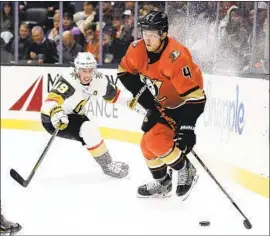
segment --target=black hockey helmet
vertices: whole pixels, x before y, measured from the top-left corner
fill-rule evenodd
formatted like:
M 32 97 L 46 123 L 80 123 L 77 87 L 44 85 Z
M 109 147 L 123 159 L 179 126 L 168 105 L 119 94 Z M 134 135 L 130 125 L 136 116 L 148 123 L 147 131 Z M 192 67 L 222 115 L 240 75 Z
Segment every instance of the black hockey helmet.
M 166 14 L 166 13 L 158 11 L 151 11 L 145 15 L 140 21 L 140 26 L 141 30 L 158 30 L 161 36 L 164 32 L 168 32 L 168 18 Z

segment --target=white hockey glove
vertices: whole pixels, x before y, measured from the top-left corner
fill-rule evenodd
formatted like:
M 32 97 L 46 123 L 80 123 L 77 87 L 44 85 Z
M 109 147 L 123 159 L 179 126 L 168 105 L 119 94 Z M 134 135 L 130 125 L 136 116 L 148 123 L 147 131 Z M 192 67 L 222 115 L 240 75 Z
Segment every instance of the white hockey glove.
M 65 130 L 63 129 L 67 128 L 69 122 L 67 114 L 66 114 L 61 106 L 57 106 L 53 108 L 50 113 L 51 121 L 51 122 L 54 127 L 55 128 L 59 128 L 61 130 Z

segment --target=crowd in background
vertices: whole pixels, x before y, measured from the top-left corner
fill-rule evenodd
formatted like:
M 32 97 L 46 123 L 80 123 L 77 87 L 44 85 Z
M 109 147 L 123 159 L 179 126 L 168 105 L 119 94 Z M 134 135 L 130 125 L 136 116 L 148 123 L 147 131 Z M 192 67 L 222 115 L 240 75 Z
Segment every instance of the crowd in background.
M 106 64 L 115 64 L 119 63 L 130 43 L 134 40 L 140 38 L 140 34 L 134 26 L 135 15 L 139 16 L 136 22 L 143 16 L 151 10 L 165 10 L 168 14 L 170 25 L 169 33 L 190 49 L 195 61 L 207 72 L 226 71 L 248 72 L 269 74 L 269 7 L 268 2 L 256 2 L 258 8 L 254 10 L 255 2 L 183 2 L 179 1 L 171 2 L 138 2 L 138 12 L 134 13 L 136 1 L 117 2 L 108 1 L 100 2 L 63 2 L 63 12 L 59 12 L 59 2 L 52 2 L 48 1 L 38 2 L 19 2 L 18 13 L 14 9 L 15 2 L 1 2 L 1 63 L 14 63 L 15 57 L 15 34 L 18 34 L 18 55 L 19 63 L 29 64 L 58 63 L 60 53 L 64 64 L 70 64 L 78 52 L 87 51 L 92 52 L 99 63 Z M 19 30 L 15 33 L 15 14 L 18 14 Z M 60 35 L 60 16 L 62 16 L 62 35 Z M 254 14 L 256 10 L 256 29 L 254 32 Z M 99 15 L 100 9 L 102 7 L 102 16 Z

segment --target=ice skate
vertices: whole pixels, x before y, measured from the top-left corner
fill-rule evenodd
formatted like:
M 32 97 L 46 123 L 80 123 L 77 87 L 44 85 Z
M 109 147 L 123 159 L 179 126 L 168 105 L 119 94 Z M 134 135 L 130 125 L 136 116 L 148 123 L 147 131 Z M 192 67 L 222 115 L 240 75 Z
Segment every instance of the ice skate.
M 123 178 L 127 176 L 129 172 L 129 167 L 126 163 L 114 161 L 111 162 L 111 163 L 106 166 L 102 168 L 105 174 L 115 178 Z
M 195 168 L 192 164 L 188 159 L 186 159 L 184 167 L 180 170 L 178 172 L 178 177 L 176 193 L 183 201 L 187 199 L 192 189 L 196 183 L 199 177 Z
M 138 188 L 137 196 L 140 198 L 162 198 L 169 197 L 171 196 L 172 184 L 172 172 L 170 169 L 169 173 L 165 174 L 167 175 L 161 179 L 157 180 L 154 181 L 147 184 L 143 185 Z
M 21 226 L 17 223 L 13 223 L 9 221 L 3 216 L 2 211 L 1 209 L 1 220 L 0 231 L 1 235 L 11 235 L 15 234 L 21 230 Z
M 114 178 L 123 178 L 127 176 L 129 172 L 129 167 L 127 163 L 117 161 L 113 161 L 108 151 L 102 155 L 94 158 L 101 167 L 104 173 Z

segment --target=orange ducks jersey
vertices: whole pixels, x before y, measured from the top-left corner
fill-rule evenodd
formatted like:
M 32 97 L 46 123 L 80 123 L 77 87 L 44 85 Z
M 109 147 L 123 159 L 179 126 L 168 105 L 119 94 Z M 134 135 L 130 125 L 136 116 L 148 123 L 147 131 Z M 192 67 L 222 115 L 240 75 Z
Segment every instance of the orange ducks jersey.
M 152 63 L 149 63 L 148 54 L 143 40 L 134 41 L 129 47 L 119 66 L 118 72 L 128 72 L 132 74 L 140 74 L 141 81 L 146 84 L 149 90 L 154 97 L 156 102 L 158 102 L 162 108 L 174 109 L 184 104 L 191 103 L 205 103 L 205 96 L 203 90 L 203 79 L 202 74 L 198 66 L 193 61 L 188 49 L 172 38 L 168 37 L 167 44 L 161 53 L 160 58 Z

